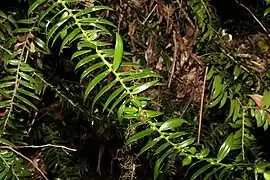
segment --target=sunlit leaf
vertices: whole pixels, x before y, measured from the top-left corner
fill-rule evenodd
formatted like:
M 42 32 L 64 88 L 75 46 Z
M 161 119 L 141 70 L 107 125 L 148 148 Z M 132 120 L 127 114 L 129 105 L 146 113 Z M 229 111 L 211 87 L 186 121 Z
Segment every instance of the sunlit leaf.
M 147 110 L 145 111 L 147 115 L 147 117 L 152 118 L 157 117 L 163 114 L 162 112 L 155 111 L 151 110 Z
M 180 137 L 185 135 L 189 133 L 182 131 L 178 132 L 177 132 L 170 134 L 168 138 L 171 139 Z
M 188 156 L 186 157 L 182 160 L 182 166 L 184 166 L 189 165 L 192 161 L 192 157 Z
M 270 107 L 270 91 L 265 91 L 263 95 L 262 101 L 262 105 L 267 108 Z
M 183 148 L 188 146 L 192 144 L 194 144 L 192 143 L 196 140 L 193 138 L 189 138 L 191 139 L 188 139 L 179 144 L 180 147 Z
M 227 156 L 231 149 L 231 147 L 233 143 L 234 137 L 233 139 L 233 134 L 230 134 L 223 143 L 220 148 L 217 156 L 217 161 L 219 162 L 221 161 Z
M 106 6 L 96 6 L 88 8 L 87 8 L 80 11 L 76 14 L 74 15 L 77 17 L 90 13 L 95 11 L 102 10 L 112 10 L 110 7 Z
M 113 71 L 116 71 L 119 67 L 120 66 L 123 54 L 123 42 L 121 37 L 117 32 L 116 35 L 116 42 L 114 56 L 113 66 L 112 67 Z
M 159 129 L 160 131 L 164 131 L 166 130 L 175 128 L 180 126 L 184 123 L 187 123 L 187 121 L 183 119 L 179 118 L 173 118 L 175 119 L 170 119 L 164 123 L 163 124 Z
M 144 91 L 153 86 L 157 84 L 158 82 L 158 80 L 153 80 L 155 81 L 151 81 L 140 86 L 133 89 L 132 94 L 137 94 Z

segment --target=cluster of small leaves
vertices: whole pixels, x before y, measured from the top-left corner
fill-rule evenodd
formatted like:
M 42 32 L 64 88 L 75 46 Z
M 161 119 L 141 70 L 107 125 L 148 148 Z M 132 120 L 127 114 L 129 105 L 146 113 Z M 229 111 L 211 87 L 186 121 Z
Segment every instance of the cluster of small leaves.
M 0 23 L 0 61 L 1 65 L 0 92 L 0 104 L 1 114 L 0 118 L 1 128 L 0 132 L 2 138 L 1 143 L 12 148 L 16 145 L 26 145 L 23 138 L 26 136 L 26 132 L 24 128 L 21 128 L 25 125 L 25 121 L 22 116 L 23 113 L 28 113 L 37 110 L 34 102 L 39 100 L 39 96 L 43 88 L 43 84 L 41 80 L 35 76 L 36 70 L 28 64 L 28 60 L 32 57 L 32 55 L 38 51 L 38 40 L 33 35 L 36 30 L 35 25 L 35 19 L 22 19 L 16 20 L 13 18 L 15 14 L 6 14 L 0 10 L 1 25 Z M 26 166 L 25 162 L 13 152 L 9 150 L 1 150 L 1 163 L 4 167 L 1 167 L 1 179 L 20 179 L 34 174 L 31 171 L 29 166 Z
M 254 90 L 250 89 L 250 85 L 258 86 L 259 84 L 256 75 L 252 73 L 240 63 L 236 61 L 232 61 L 232 59 L 222 55 L 218 58 L 214 55 L 212 60 L 215 62 L 208 73 L 208 80 L 210 80 L 212 85 L 212 92 L 209 107 L 212 107 L 222 109 L 228 114 L 226 120 L 229 124 L 233 131 L 229 134 L 225 134 L 227 137 L 221 146 L 218 153 L 217 158 L 219 161 L 223 159 L 229 158 L 229 159 L 233 158 L 232 162 L 243 163 L 247 163 L 257 159 L 257 157 L 251 157 L 249 152 L 256 147 L 256 137 L 253 135 L 255 130 L 261 127 L 266 131 L 269 123 L 268 119 L 269 109 L 269 92 L 265 90 L 263 96 L 254 93 L 260 89 Z M 227 108 L 230 111 L 226 111 Z
M 264 16 L 267 16 L 270 12 L 270 7 L 268 7 L 267 7 L 264 13 Z M 267 5 L 268 6 L 269 6 L 270 2 L 269 0 L 265 0 L 265 1 Z
M 190 0 L 188 1 L 187 2 L 189 7 L 192 9 L 193 17 L 196 21 L 196 25 L 197 23 L 199 26 L 199 32 L 201 33 L 199 41 L 200 42 L 210 41 L 215 35 L 214 24 L 215 24 L 214 19 L 215 16 L 210 7 L 209 2 L 210 1 L 194 0 Z

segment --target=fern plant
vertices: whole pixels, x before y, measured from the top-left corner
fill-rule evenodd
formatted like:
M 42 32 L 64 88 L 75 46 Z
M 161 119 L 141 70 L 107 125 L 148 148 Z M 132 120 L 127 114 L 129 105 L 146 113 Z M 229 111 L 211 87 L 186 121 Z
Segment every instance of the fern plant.
M 266 180 L 269 175 L 269 164 L 260 159 L 259 155 L 248 158 L 249 153 L 254 153 L 255 136 L 253 134 L 257 127 L 268 128 L 269 92 L 265 90 L 260 103 L 242 95 L 247 89 L 244 83 L 255 83 L 257 76 L 253 76 L 242 64 L 237 61 L 232 62 L 229 58 L 225 61 L 217 60 L 222 58 L 213 56 L 213 65 L 208 75 L 208 79 L 212 82 L 212 93 L 210 107 L 225 108 L 230 101 L 230 108 L 226 121 L 235 130 L 231 133 L 226 132 L 223 136 L 224 141 L 216 150 L 216 145 L 212 146 L 215 136 L 221 136 L 213 132 L 207 141 L 203 141 L 203 145 L 196 143 L 196 125 L 194 121 L 173 117 L 164 117 L 165 121 L 160 120 L 163 113 L 151 110 L 148 106 L 151 99 L 140 94 L 145 91 L 160 84 L 161 76 L 150 70 L 144 69 L 137 64 L 121 60 L 130 53 L 124 52 L 124 46 L 121 37 L 116 31 L 115 25 L 99 16 L 96 12 L 112 10 L 108 7 L 100 5 L 97 0 L 94 4 L 76 0 L 59 0 L 55 1 L 37 0 L 32 2 L 28 10 L 28 19 L 14 20 L 11 15 L 7 15 L 1 12 L 0 37 L 1 42 L 0 51 L 3 70 L 0 82 L 0 89 L 1 99 L 0 108 L 4 110 L 1 116 L 1 137 L 0 141 L 3 145 L 0 154 L 1 168 L 0 179 L 15 179 L 30 178 L 34 173 L 19 156 L 29 160 L 15 149 L 17 145 L 24 145 L 25 129 L 19 129 L 26 124 L 24 112 L 30 114 L 37 110 L 36 105 L 42 92 L 44 80 L 41 73 L 34 68 L 33 63 L 30 59 L 34 59 L 39 54 L 46 54 L 57 51 L 60 55 L 67 48 L 76 44 L 76 50 L 71 57 L 77 64 L 74 71 L 82 72 L 80 81 L 88 81 L 83 97 L 85 106 L 98 113 L 115 114 L 121 123 L 130 122 L 131 126 L 126 130 L 133 133 L 126 142 L 126 146 L 144 139 L 148 139 L 148 143 L 139 151 L 138 157 L 149 150 L 157 159 L 154 169 L 154 179 L 158 179 L 165 163 L 171 166 L 173 162 L 181 161 L 183 166 L 188 166 L 188 175 L 191 179 L 195 179 L 202 175 L 204 179 L 253 178 L 258 179 L 262 174 Z M 63 178 L 76 178 L 76 172 L 70 168 L 73 162 L 65 152 L 52 148 L 47 148 L 45 156 L 45 163 L 49 165 L 47 169 L 57 176 Z M 195 19 L 201 24 L 200 28 L 204 35 L 201 40 L 202 43 L 206 38 L 212 39 L 213 35 L 213 29 L 209 30 L 203 20 L 207 20 L 211 16 L 207 6 L 204 1 L 189 1 L 189 5 L 197 15 Z M 58 142 L 57 131 L 50 127 L 42 127 L 43 130 L 47 130 L 52 143 Z M 223 70 L 228 69 L 233 72 L 234 76 L 231 80 L 231 75 Z M 109 40 L 115 37 L 115 47 Z M 66 160 L 70 160 L 58 166 L 59 161 Z M 121 67 L 129 67 L 127 71 Z M 232 81 L 239 81 L 236 85 Z M 217 125 L 216 130 L 222 128 Z
M 66 1 L 62 0 L 47 2 L 45 7 L 41 5 L 46 1 L 40 0 L 33 3 L 29 10 L 28 14 L 36 13 L 35 10 L 39 7 L 44 8 L 44 11 L 38 15 L 39 19 L 38 23 L 39 27 L 43 28 L 46 35 L 46 48 L 51 48 L 60 38 L 61 44 L 58 51 L 61 53 L 63 49 L 73 43 L 77 43 L 77 51 L 73 54 L 72 59 L 79 59 L 75 70 L 82 69 L 81 81 L 86 78 L 91 79 L 85 90 L 84 101 L 91 100 L 91 107 L 94 111 L 95 104 L 100 101 L 100 98 L 106 94 L 110 94 L 102 105 L 101 113 L 107 110 L 109 114 L 116 111 L 117 116 L 120 121 L 136 119 L 140 121 L 132 124 L 130 129 L 135 129 L 140 126 L 142 130 L 129 138 L 126 143 L 127 145 L 149 136 L 149 142 L 140 150 L 139 155 L 150 149 L 156 148 L 154 155 L 158 157 L 154 170 L 154 179 L 157 179 L 162 168 L 162 164 L 168 159 L 175 158 L 182 161 L 183 166 L 188 165 L 193 172 L 190 179 L 195 179 L 204 173 L 204 179 L 225 179 L 229 177 L 243 177 L 247 178 L 248 175 L 257 177 L 259 172 L 267 176 L 266 167 L 268 166 L 264 164 L 255 164 L 245 161 L 245 153 L 254 138 L 249 130 L 251 118 L 247 116 L 247 112 L 240 109 L 239 100 L 234 98 L 234 95 L 224 90 L 228 87 L 222 84 L 222 78 L 216 75 L 213 84 L 214 88 L 212 107 L 221 102 L 220 106 L 222 109 L 229 96 L 231 99 L 232 109 L 229 115 L 233 120 L 231 125 L 236 128 L 242 127 L 241 129 L 229 135 L 221 146 L 217 154 L 211 151 L 206 147 L 200 147 L 195 141 L 193 129 L 195 124 L 186 120 L 179 118 L 170 118 L 163 122 L 158 122 L 156 118 L 163 113 L 154 111 L 147 109 L 147 104 L 151 99 L 147 97 L 139 96 L 140 93 L 154 86 L 159 85 L 159 80 L 160 76 L 152 71 L 143 69 L 136 64 L 122 61 L 123 51 L 123 43 L 119 34 L 116 32 L 116 44 L 114 49 L 110 49 L 111 43 L 100 41 L 101 37 L 106 37 L 111 35 L 112 30 L 106 28 L 116 28 L 113 24 L 101 18 L 95 16 L 94 12 L 98 10 L 110 10 L 110 8 L 102 6 L 96 6 L 88 7 L 82 6 L 76 1 Z M 241 150 L 236 159 L 232 161 L 225 161 L 227 156 L 233 148 Z M 121 71 L 121 66 L 133 66 L 130 71 Z M 211 37 L 213 33 L 209 32 L 205 37 Z M 242 73 L 235 70 L 235 75 L 238 76 Z M 94 89 L 98 89 L 95 94 Z M 265 124 L 265 118 L 262 122 Z M 95 73 L 94 77 L 90 76 Z
M 28 64 L 29 59 L 31 59 L 38 50 L 36 46 L 37 39 L 33 35 L 37 29 L 35 25 L 35 19 L 25 19 L 15 20 L 12 14 L 6 14 L 1 11 L 0 13 L 1 21 L 0 34 L 1 44 L 0 48 L 2 72 L 1 73 L 0 88 L 1 100 L 0 107 L 2 112 L 0 121 L 1 123 L 1 143 L 4 144 L 0 152 L 1 156 L 1 179 L 19 179 L 26 178 L 34 174 L 32 170 L 25 161 L 20 158 L 24 156 L 14 149 L 17 145 L 25 145 L 24 139 L 27 135 L 25 128 L 21 128 L 26 125 L 27 120 L 23 114 L 32 112 L 37 110 L 35 105 L 35 101 L 39 101 L 39 96 L 43 88 L 43 84 L 41 80 L 35 76 L 36 70 Z

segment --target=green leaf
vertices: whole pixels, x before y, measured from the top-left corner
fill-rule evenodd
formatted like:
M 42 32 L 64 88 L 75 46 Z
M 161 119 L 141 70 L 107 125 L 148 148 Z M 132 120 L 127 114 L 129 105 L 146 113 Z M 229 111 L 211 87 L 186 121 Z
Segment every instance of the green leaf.
M 192 157 L 189 156 L 185 157 L 182 161 L 182 166 L 189 165 L 192 161 Z
M 91 49 L 87 50 L 83 50 L 77 51 L 72 55 L 71 59 L 73 59 L 86 54 L 91 52 Z
M 116 71 L 119 67 L 120 66 L 123 54 L 123 42 L 121 37 L 118 32 L 117 34 L 116 32 L 116 42 L 114 56 L 113 66 L 112 67 L 113 71 Z
M 154 155 L 154 156 L 158 154 L 164 150 L 169 146 L 171 145 L 171 144 L 167 142 L 163 144 L 156 150 L 156 151 Z
M 213 88 L 215 89 L 219 86 L 221 85 L 222 79 L 220 75 L 216 75 L 218 76 L 215 76 L 215 78 L 213 82 Z
M 13 33 L 27 33 L 32 31 L 34 29 L 28 28 L 15 28 L 17 29 L 13 30 Z
M 149 82 L 142 85 L 133 89 L 132 94 L 137 94 L 144 91 L 153 86 L 157 84 L 158 82 L 158 80 L 154 80 L 154 81 Z
M 148 129 L 141 131 L 140 132 L 135 134 L 127 140 L 126 145 L 128 145 L 135 141 L 139 140 L 140 139 L 153 133 L 154 131 L 154 130 L 150 128 L 151 129 Z
M 0 101 L 0 108 L 4 108 L 8 107 L 11 103 L 11 100 L 7 100 L 5 101 Z
M 110 71 L 108 70 L 96 76 L 88 85 L 86 89 L 84 97 L 84 101 L 85 101 L 89 94 L 97 84 L 101 81 L 108 75 L 109 75 Z
M 233 71 L 234 77 L 234 79 L 235 81 L 242 72 L 242 70 L 240 66 L 238 65 L 237 64 L 234 68 L 234 73 Z
M 15 82 L 11 81 L 12 82 L 6 82 L 0 83 L 0 89 L 3 88 L 5 88 L 15 85 Z
M 139 126 L 147 124 L 147 122 L 146 121 L 142 122 L 144 121 L 140 121 L 131 125 L 127 128 L 127 132 L 128 132 L 138 127 Z
M 165 153 L 156 161 L 154 169 L 154 180 L 156 180 L 160 172 L 160 168 L 161 164 L 166 157 L 173 152 L 174 149 L 172 148 L 168 150 L 167 149 L 166 153 Z
M 23 94 L 38 100 L 40 100 L 35 94 L 24 89 L 20 88 L 18 88 L 17 91 Z
M 81 10 L 76 14 L 74 15 L 77 17 L 90 13 L 95 11 L 102 10 L 112 10 L 110 7 L 106 6 L 96 6 L 92 7 Z
M 230 109 L 228 117 L 229 118 L 232 116 L 235 110 L 235 108 L 236 100 L 232 99 L 231 99 L 230 104 L 231 102 L 230 106 Z
M 0 174 L 0 179 L 7 179 L 7 174 L 9 173 L 10 169 L 10 167 L 8 166 L 6 166 L 4 172 L 3 170 Z
M 27 112 L 30 113 L 30 111 L 23 105 L 19 103 L 14 103 L 14 105 Z
M 142 117 L 142 114 L 140 113 L 126 113 L 128 114 L 124 114 L 123 117 L 125 119 L 137 119 Z
M 32 84 L 23 80 L 18 81 L 20 82 L 20 86 L 21 85 L 30 89 L 36 90 L 35 89 L 37 88 Z
M 263 95 L 262 101 L 262 105 L 267 108 L 270 107 L 270 91 L 265 91 Z
M 170 134 L 168 138 L 171 139 L 180 137 L 185 135 L 189 133 L 185 132 L 181 131 L 182 132 L 177 132 Z
M 270 12 L 270 7 L 269 7 L 265 10 L 264 15 L 265 16 L 267 16 Z
M 166 130 L 175 128 L 180 126 L 184 123 L 187 123 L 187 121 L 183 119 L 179 118 L 172 118 L 174 119 L 170 119 L 164 123 L 163 124 L 159 129 L 160 131 L 164 131 Z
M 73 30 L 70 34 L 66 36 L 64 40 L 62 42 L 59 53 L 61 53 L 64 47 L 67 43 L 71 42 L 76 35 L 81 32 L 81 29 L 79 28 L 77 28 Z
M 215 69 L 213 65 L 207 75 L 207 80 L 211 79 L 213 76 L 215 72 Z
M 125 88 L 121 86 L 121 87 L 114 91 L 110 96 L 105 103 L 103 110 L 103 113 L 104 111 L 107 107 L 112 101 L 114 99 L 123 91 L 125 90 Z
M 221 101 L 223 98 L 223 93 L 221 93 L 214 101 L 210 103 L 208 107 L 212 107 L 216 106 L 220 101 L 221 103 Z
M 93 71 L 103 66 L 104 64 L 104 62 L 99 62 L 101 63 L 97 63 L 89 67 L 81 74 L 80 81 L 81 81 L 88 75 Z
M 192 144 L 195 140 L 194 138 L 189 138 L 191 139 L 186 140 L 179 144 L 180 147 L 183 148 L 188 146 Z
M 109 25 L 115 28 L 117 28 L 113 23 L 107 20 L 103 19 L 99 17 L 98 18 L 94 17 L 90 18 L 85 18 L 79 19 L 79 22 L 82 23 L 87 23 L 87 24 L 96 26 L 98 24 L 104 24 Z
M 157 138 L 153 139 L 155 140 L 150 140 L 140 151 L 137 156 L 139 156 L 151 148 L 155 145 L 158 143 L 156 142 L 158 142 L 163 138 L 159 137 Z
M 216 168 L 210 172 L 206 175 L 204 176 L 203 180 L 207 180 L 212 179 L 211 176 L 212 178 L 214 174 L 221 169 L 225 167 L 222 166 L 218 168 Z
M 52 37 L 52 36 L 60 26 L 61 26 L 71 17 L 69 16 L 66 17 L 62 19 L 58 22 L 51 28 L 49 34 L 48 32 L 47 38 L 46 47 L 48 47 L 48 44 L 50 40 Z
M 112 81 L 101 89 L 98 93 L 94 98 L 92 104 L 92 110 L 94 106 L 97 101 L 102 95 L 113 87 L 113 86 L 119 81 L 116 80 Z
M 123 93 L 122 94 L 116 101 L 115 101 L 111 107 L 111 110 L 113 110 L 125 97 L 129 94 L 125 92 Z M 111 111 L 109 114 L 110 116 Z
M 217 162 L 219 162 L 223 160 L 228 154 L 230 151 L 234 140 L 233 135 L 233 133 L 231 133 L 226 139 L 221 146 L 218 153 L 217 158 Z
M 25 19 L 19 19 L 21 20 L 17 21 L 17 23 L 26 24 L 32 24 L 36 23 L 37 18 L 35 17 L 31 18 Z
M 145 111 L 147 115 L 147 117 L 152 118 L 157 117 L 163 115 L 163 113 L 161 112 L 151 110 L 147 110 Z
M 240 110 L 240 105 L 238 101 L 235 101 L 235 107 L 233 116 L 233 120 L 234 122 L 237 118 L 239 114 Z
M 222 108 L 225 104 L 226 103 L 228 94 L 227 91 L 225 91 L 221 101 L 220 104 L 219 108 Z
M 210 152 L 209 148 L 205 148 L 201 150 L 200 155 L 202 155 L 204 157 L 208 156 L 209 152 Z
M 58 5 L 58 2 L 54 2 L 51 6 L 46 9 L 46 11 L 42 12 L 42 13 L 39 18 L 39 20 L 37 24 L 38 28 L 39 27 L 42 20 L 52 9 Z
M 0 138 L 0 143 L 6 145 L 10 147 L 14 147 L 14 145 L 9 141 L 3 138 Z
M 266 171 L 268 172 L 264 172 L 263 175 L 265 180 L 270 180 L 270 171 Z M 269 11 L 270 13 L 270 10 Z
M 94 60 L 99 57 L 97 54 L 92 54 L 94 55 L 90 55 L 86 57 L 79 61 L 75 68 L 76 71 L 79 67 L 80 67 Z
M 212 164 L 208 164 L 204 166 L 194 173 L 190 179 L 193 180 L 194 180 L 200 175 L 207 170 L 213 166 Z
M 256 109 L 254 113 L 255 113 L 255 117 L 257 125 L 257 127 L 259 127 L 263 126 L 264 123 L 261 115 L 260 111 L 263 111 L 261 110 Z
M 16 95 L 15 97 L 20 100 L 34 109 L 37 110 L 37 109 L 34 104 L 33 105 L 30 101 L 23 97 L 17 94 Z
M 128 75 L 128 77 L 124 77 L 123 80 L 123 82 L 133 81 L 133 80 L 145 78 L 155 77 L 158 78 L 162 78 L 162 76 L 158 75 L 158 74 L 151 70 L 147 70 L 143 69 L 145 70 L 138 70 L 140 71 L 136 70 L 137 71 L 133 70 L 132 70 L 124 72 L 119 73 L 120 76 L 124 76 Z
M 31 13 L 39 6 L 44 2 L 47 0 L 37 0 L 29 7 L 28 11 L 28 15 L 29 17 Z

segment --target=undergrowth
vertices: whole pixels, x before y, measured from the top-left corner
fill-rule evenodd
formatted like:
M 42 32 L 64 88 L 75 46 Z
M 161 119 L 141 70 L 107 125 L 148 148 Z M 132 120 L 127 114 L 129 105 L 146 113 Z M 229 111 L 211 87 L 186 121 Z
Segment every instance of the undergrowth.
M 204 66 L 209 68 L 207 79 L 210 91 L 210 99 L 205 108 L 205 115 L 211 119 L 202 126 L 202 132 L 198 131 L 198 119 L 185 119 L 154 110 L 151 106 L 151 97 L 146 97 L 144 93 L 149 89 L 164 86 L 161 75 L 136 63 L 126 60 L 133 55 L 125 50 L 123 41 L 114 24 L 101 16 L 100 12 L 112 11 L 110 7 L 104 6 L 98 1 L 58 0 L 37 0 L 29 2 L 28 13 L 18 12 L 0 12 L 1 23 L 0 30 L 1 78 L 0 82 L 1 114 L 0 179 L 35 179 L 40 178 L 49 179 L 53 178 L 74 179 L 89 178 L 88 162 L 80 158 L 78 153 L 83 153 L 80 148 L 76 146 L 76 141 L 84 141 L 83 137 L 88 135 L 87 131 L 76 126 L 77 121 L 82 120 L 86 127 L 98 133 L 96 137 L 101 137 L 99 151 L 92 156 L 102 156 L 105 147 L 113 136 L 119 136 L 108 131 L 114 126 L 124 129 L 126 135 L 125 148 L 140 147 L 137 156 L 143 156 L 147 153 L 155 162 L 153 170 L 153 179 L 158 179 L 165 173 L 172 172 L 176 165 L 186 167 L 186 178 L 191 179 L 249 179 L 269 179 L 270 173 L 267 152 L 263 152 L 256 139 L 258 132 L 267 131 L 269 123 L 270 92 L 268 87 L 269 75 L 255 70 L 231 52 L 215 43 L 221 40 L 220 29 L 216 28 L 215 16 L 208 1 L 195 0 L 183 2 L 188 11 L 196 27 L 196 50 L 207 54 L 204 59 Z M 67 84 L 52 76 L 48 77 L 53 68 L 54 64 L 50 64 L 45 61 L 47 57 L 60 57 L 68 51 L 71 60 L 57 60 L 63 72 L 62 77 L 67 73 L 72 74 Z M 34 149 L 36 154 L 40 155 L 42 160 L 42 166 L 31 159 L 30 155 L 24 154 L 24 149 Z M 225 116 L 217 120 L 213 115 L 218 108 Z M 50 99 L 57 99 L 57 103 L 46 107 L 46 100 L 51 95 Z M 65 117 L 61 115 L 60 111 L 66 111 Z M 96 171 L 100 174 L 100 162 Z M 63 130 L 68 127 L 74 127 L 67 131 Z M 109 126 L 103 127 L 98 124 L 105 124 Z M 118 121 L 112 122 L 115 117 Z

